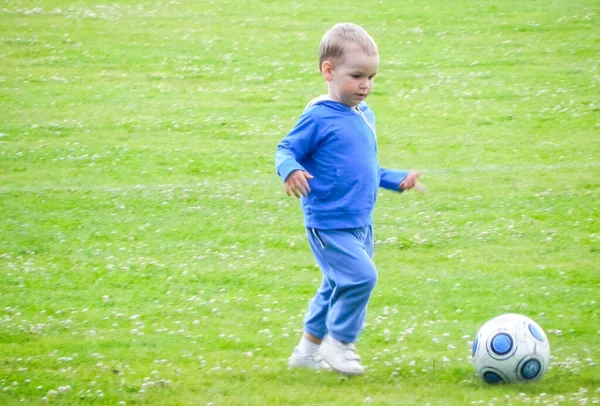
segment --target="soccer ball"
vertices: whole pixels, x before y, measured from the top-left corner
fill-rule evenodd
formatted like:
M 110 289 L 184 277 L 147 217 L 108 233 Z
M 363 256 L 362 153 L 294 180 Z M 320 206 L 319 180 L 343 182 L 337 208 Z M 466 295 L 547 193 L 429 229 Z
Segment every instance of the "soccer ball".
M 472 347 L 472 363 L 479 377 L 490 384 L 539 381 L 547 371 L 550 359 L 550 349 L 548 339 L 540 326 L 528 317 L 516 314 L 505 314 L 487 321 L 478 331 Z

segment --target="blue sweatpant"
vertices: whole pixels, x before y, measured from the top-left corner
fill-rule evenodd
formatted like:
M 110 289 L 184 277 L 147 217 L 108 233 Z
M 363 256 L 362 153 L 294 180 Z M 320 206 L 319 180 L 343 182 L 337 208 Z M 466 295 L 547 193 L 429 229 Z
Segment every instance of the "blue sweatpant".
M 317 337 L 322 338 L 327 334 L 340 341 L 352 343 L 356 341 L 365 321 L 367 306 L 372 292 L 377 282 L 377 272 L 372 259 L 374 248 L 373 234 L 371 225 L 359 228 L 326 230 L 307 228 L 307 236 L 311 248 L 323 275 L 322 282 L 309 306 L 304 322 L 305 331 Z

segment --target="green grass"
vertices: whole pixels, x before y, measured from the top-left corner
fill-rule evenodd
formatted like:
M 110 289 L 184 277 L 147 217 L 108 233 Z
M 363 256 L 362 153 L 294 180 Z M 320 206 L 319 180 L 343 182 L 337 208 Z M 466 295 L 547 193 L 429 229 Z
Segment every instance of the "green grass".
M 598 98 L 600 83 L 600 5 L 595 0 L 407 2 L 255 1 L 94 2 L 0 0 L 0 404 L 345 405 L 594 404 L 600 402 L 600 320 L 597 301 L 600 296 L 600 113 Z M 378 42 L 382 63 L 370 104 L 377 116 L 380 160 L 387 167 L 422 169 L 429 193 L 381 194 L 375 214 L 379 283 L 369 307 L 368 323 L 357 346 L 369 372 L 357 378 L 287 368 L 286 359 L 299 338 L 303 314 L 321 276 L 305 240 L 298 201 L 286 197 L 274 172 L 273 155 L 280 138 L 292 127 L 307 101 L 325 90 L 316 62 L 318 42 L 327 28 L 342 20 L 362 24 Z M 473 335 L 486 320 L 507 311 L 531 316 L 544 328 L 551 342 L 552 365 L 541 383 L 489 388 L 475 376 L 469 360 Z

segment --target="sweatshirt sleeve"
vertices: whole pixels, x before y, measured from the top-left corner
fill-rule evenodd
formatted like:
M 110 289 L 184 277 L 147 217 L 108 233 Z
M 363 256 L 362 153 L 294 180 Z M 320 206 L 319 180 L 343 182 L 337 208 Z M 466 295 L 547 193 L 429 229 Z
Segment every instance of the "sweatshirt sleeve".
M 400 183 L 405 179 L 409 172 L 405 170 L 397 170 L 393 169 L 381 168 L 380 187 L 398 192 L 403 192 L 399 188 Z
M 305 113 L 298 120 L 295 126 L 279 143 L 275 156 L 275 162 L 277 173 L 281 178 L 283 182 L 286 180 L 290 173 L 296 170 L 306 170 L 299 162 L 312 151 L 316 133 L 316 122 L 313 117 Z

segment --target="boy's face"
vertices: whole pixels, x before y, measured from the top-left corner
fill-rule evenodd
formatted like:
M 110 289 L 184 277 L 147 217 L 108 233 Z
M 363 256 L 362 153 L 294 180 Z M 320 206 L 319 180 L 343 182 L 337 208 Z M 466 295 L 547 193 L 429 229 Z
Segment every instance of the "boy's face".
M 328 84 L 328 94 L 330 98 L 345 104 L 352 108 L 362 102 L 369 94 L 373 87 L 374 78 L 377 72 L 379 65 L 379 55 L 369 55 L 357 46 L 351 46 L 345 53 L 342 59 L 336 62 L 328 61 L 323 62 L 322 69 L 322 73 Z

